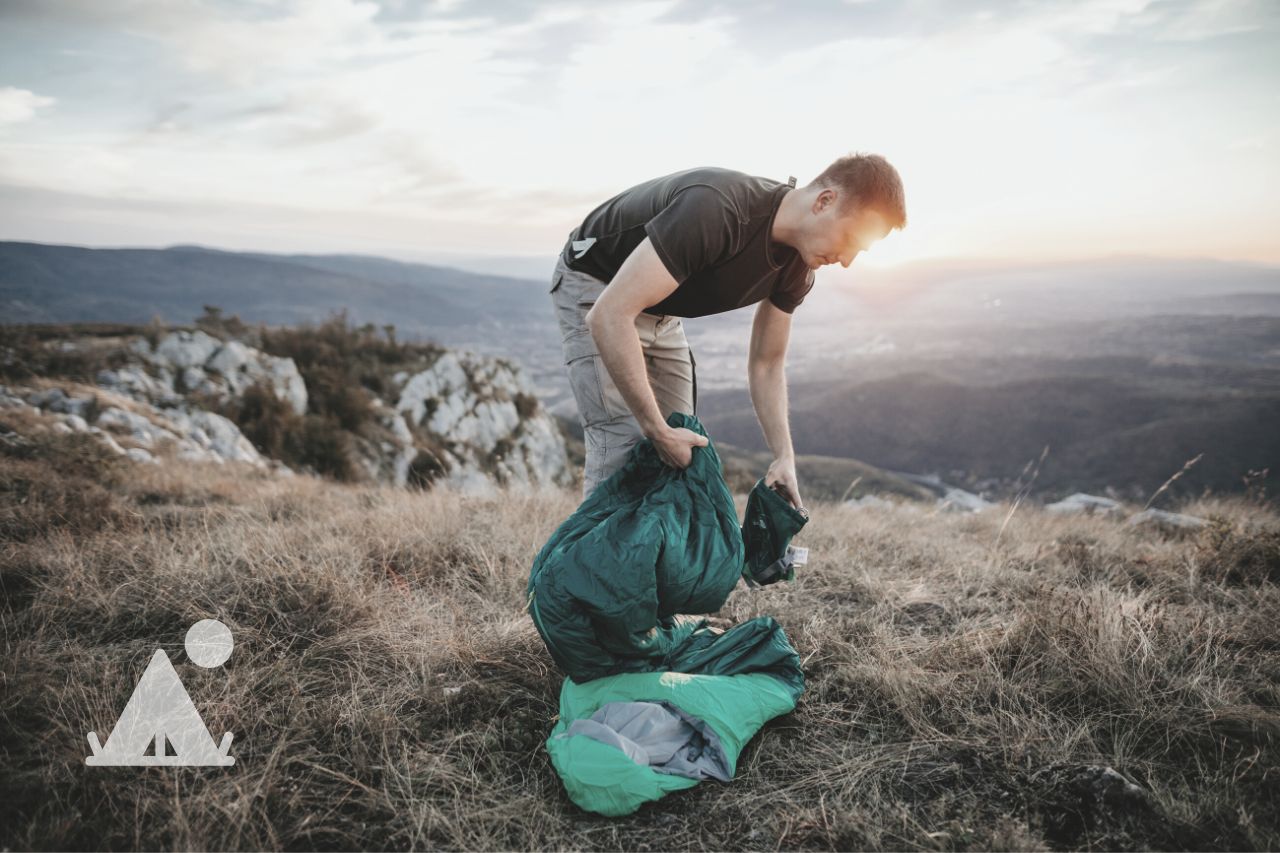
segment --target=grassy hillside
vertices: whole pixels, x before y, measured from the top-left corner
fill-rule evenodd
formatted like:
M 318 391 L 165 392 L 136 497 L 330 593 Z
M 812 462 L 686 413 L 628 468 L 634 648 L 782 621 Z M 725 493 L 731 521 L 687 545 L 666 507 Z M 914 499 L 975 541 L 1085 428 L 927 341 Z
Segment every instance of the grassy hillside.
M 780 620 L 802 657 L 808 685 L 796 711 L 772 722 L 746 747 L 733 783 L 705 782 L 615 821 L 584 814 L 568 801 L 544 750 L 561 681 L 522 606 L 528 569 L 538 548 L 578 503 L 573 491 L 477 498 L 248 473 L 227 467 L 138 466 L 104 455 L 82 436 L 34 432 L 8 410 L 0 417 L 0 631 L 4 631 L 0 847 L 8 849 L 272 849 L 317 848 L 576 849 L 1275 849 L 1280 846 L 1280 516 L 1245 501 L 1204 501 L 1183 508 L 1216 519 L 1202 535 L 1173 538 L 1093 517 L 1052 517 L 1022 505 L 976 515 L 847 509 L 817 502 L 801 539 L 812 555 L 794 584 L 735 592 L 719 616 L 736 621 L 767 612 Z M 235 733 L 233 768 L 88 768 L 86 733 L 112 727 L 148 657 L 158 647 L 168 651 L 210 729 Z M 188 625 L 210 616 L 231 626 L 237 646 L 225 667 L 205 671 L 187 661 L 181 643 Z M 1147 792 L 1090 786 L 1108 766 Z

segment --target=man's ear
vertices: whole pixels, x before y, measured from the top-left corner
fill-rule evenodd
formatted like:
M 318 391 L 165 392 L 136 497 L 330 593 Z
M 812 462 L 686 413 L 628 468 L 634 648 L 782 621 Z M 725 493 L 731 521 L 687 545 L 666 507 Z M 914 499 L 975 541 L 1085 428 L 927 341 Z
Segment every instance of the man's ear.
M 838 193 L 834 190 L 830 188 L 823 188 L 815 198 L 813 206 L 813 211 L 815 214 L 819 213 L 827 207 L 832 205 L 837 202 Z

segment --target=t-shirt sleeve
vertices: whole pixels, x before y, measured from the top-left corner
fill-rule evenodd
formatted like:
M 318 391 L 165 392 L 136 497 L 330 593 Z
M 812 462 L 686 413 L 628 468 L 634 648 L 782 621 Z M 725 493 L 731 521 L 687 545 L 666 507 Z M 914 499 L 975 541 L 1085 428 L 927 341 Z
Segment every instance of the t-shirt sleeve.
M 772 303 L 781 310 L 787 313 L 793 313 L 795 308 L 799 306 L 812 288 L 815 282 L 815 274 L 813 270 L 807 270 L 807 273 L 800 283 L 784 286 L 777 289 L 768 297 Z
M 733 253 L 738 220 L 737 213 L 727 197 L 712 187 L 694 185 L 678 191 L 664 208 L 646 223 L 645 231 L 657 254 L 677 283 L 682 283 L 696 271 L 725 259 Z

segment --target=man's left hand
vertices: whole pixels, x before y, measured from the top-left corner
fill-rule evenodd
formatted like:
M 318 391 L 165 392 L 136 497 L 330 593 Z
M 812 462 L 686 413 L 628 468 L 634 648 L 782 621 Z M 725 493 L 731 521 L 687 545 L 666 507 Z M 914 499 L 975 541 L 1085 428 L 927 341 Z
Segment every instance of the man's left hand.
M 794 459 L 789 457 L 779 457 L 772 462 L 765 475 L 765 486 L 773 488 L 781 493 L 793 507 L 798 509 L 803 507 L 799 491 Z

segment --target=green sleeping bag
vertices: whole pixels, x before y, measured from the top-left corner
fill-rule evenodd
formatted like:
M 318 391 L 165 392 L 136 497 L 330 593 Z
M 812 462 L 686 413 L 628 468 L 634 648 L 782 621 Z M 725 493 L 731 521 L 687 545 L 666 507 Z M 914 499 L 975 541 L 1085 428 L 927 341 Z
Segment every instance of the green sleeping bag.
M 664 464 L 650 441 L 644 439 L 633 448 L 622 468 L 600 484 L 554 533 L 535 558 L 528 584 L 527 609 L 556 664 L 568 675 L 561 688 L 559 717 L 546 746 L 572 800 L 584 809 L 607 815 L 629 814 L 645 802 L 705 779 L 732 780 L 741 748 L 767 720 L 792 710 L 805 685 L 799 657 L 776 621 L 764 615 L 720 632 L 701 620 L 675 618 L 679 615 L 717 612 L 740 579 L 753 584 L 793 578 L 790 542 L 808 517 L 759 480 L 748 499 L 747 518 L 741 525 L 713 444 L 694 448 L 691 465 L 681 470 Z M 674 411 L 666 423 L 707 435 L 697 417 Z

